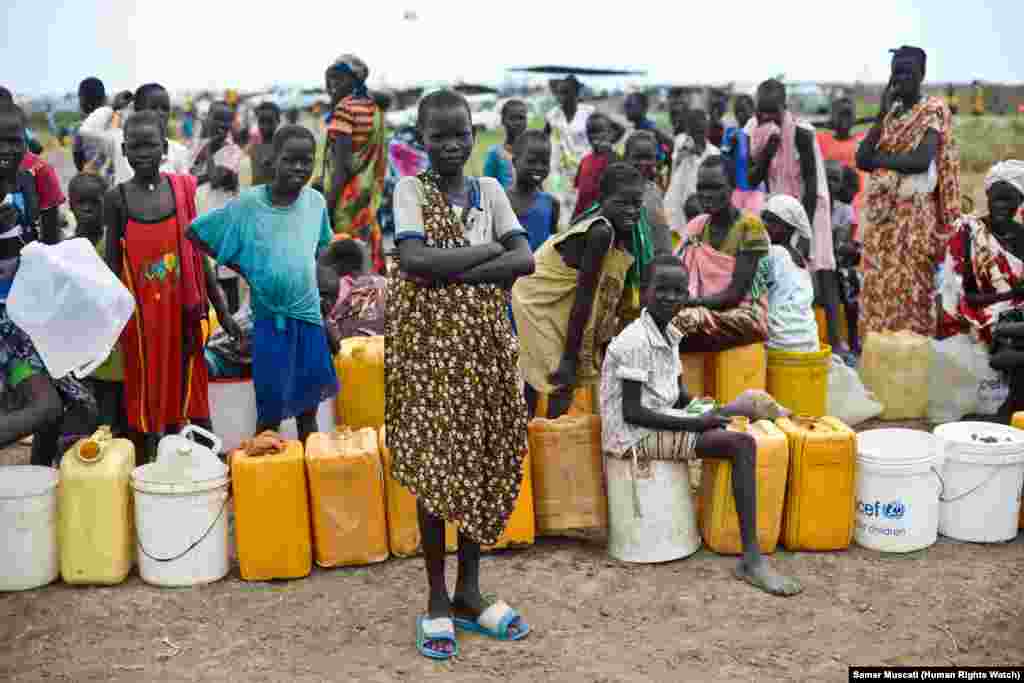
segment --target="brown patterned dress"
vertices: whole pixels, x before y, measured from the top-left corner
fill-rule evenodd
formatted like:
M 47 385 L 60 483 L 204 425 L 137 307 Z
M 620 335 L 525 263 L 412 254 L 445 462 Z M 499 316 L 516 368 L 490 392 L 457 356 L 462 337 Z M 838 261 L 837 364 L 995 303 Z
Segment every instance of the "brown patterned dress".
M 527 439 L 527 411 L 516 373 L 518 346 L 507 315 L 507 294 L 500 286 L 458 284 L 422 287 L 391 273 L 388 284 L 388 307 L 385 327 L 386 427 L 393 456 L 392 473 L 396 480 L 413 492 L 431 514 L 459 525 L 461 532 L 485 546 L 497 542 L 517 500 Z M 423 217 L 426 247 L 457 248 L 469 246 L 464 229 L 430 171 L 419 177 L 424 189 Z

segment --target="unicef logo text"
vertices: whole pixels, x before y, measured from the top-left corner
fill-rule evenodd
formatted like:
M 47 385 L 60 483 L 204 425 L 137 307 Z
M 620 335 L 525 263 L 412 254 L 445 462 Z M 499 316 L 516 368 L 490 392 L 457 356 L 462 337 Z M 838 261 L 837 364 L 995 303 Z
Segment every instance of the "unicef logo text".
M 879 501 L 868 502 L 857 500 L 857 506 L 858 512 L 865 517 L 877 518 L 881 518 L 889 520 L 900 520 L 905 517 L 907 510 L 906 504 L 899 500 L 883 503 Z

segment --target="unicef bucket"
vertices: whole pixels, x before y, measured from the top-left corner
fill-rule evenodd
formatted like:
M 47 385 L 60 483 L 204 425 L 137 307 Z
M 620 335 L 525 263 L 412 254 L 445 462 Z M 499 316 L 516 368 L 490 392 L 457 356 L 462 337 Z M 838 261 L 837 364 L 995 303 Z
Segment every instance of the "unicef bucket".
M 860 546 L 881 552 L 896 553 L 912 552 L 931 546 L 938 539 L 939 499 L 942 488 L 940 472 L 942 453 L 934 436 L 926 432 L 904 429 L 878 429 L 858 434 L 855 541 Z

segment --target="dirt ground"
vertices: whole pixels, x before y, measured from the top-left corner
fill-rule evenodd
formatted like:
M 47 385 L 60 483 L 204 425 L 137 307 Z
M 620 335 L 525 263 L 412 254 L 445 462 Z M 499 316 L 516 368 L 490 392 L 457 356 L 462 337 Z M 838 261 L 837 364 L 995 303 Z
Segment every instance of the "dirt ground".
M 601 541 L 540 538 L 534 547 L 484 556 L 484 587 L 520 609 L 534 630 L 524 642 L 506 644 L 460 634 L 460 657 L 452 663 L 432 663 L 414 649 L 414 617 L 425 608 L 425 577 L 420 559 L 394 560 L 370 567 L 314 571 L 311 577 L 291 582 L 247 583 L 234 572 L 217 584 L 189 589 L 164 589 L 147 586 L 135 575 L 122 585 L 105 588 L 71 587 L 60 583 L 25 593 L 0 594 L 0 681 L 85 681 L 530 681 L 588 682 L 711 680 L 846 680 L 849 665 L 1024 665 L 1024 535 L 1007 544 L 973 545 L 943 540 L 923 552 L 890 557 L 854 546 L 846 553 L 775 553 L 773 563 L 804 580 L 805 593 L 789 600 L 766 596 L 731 578 L 735 559 L 703 551 L 688 559 L 660 565 L 629 565 L 610 560 Z M 27 448 L 0 451 L 0 465 L 27 462 Z

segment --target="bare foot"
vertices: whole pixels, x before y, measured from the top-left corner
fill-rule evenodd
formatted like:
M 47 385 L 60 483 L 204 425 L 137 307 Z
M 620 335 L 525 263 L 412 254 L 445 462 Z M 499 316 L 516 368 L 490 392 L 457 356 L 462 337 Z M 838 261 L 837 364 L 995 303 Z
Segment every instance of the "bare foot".
M 784 576 L 776 572 L 764 559 L 760 559 L 756 563 L 749 565 L 744 561 L 740 562 L 735 571 L 736 577 L 772 595 L 785 596 L 792 596 L 802 592 L 803 588 L 801 584 L 796 578 Z

